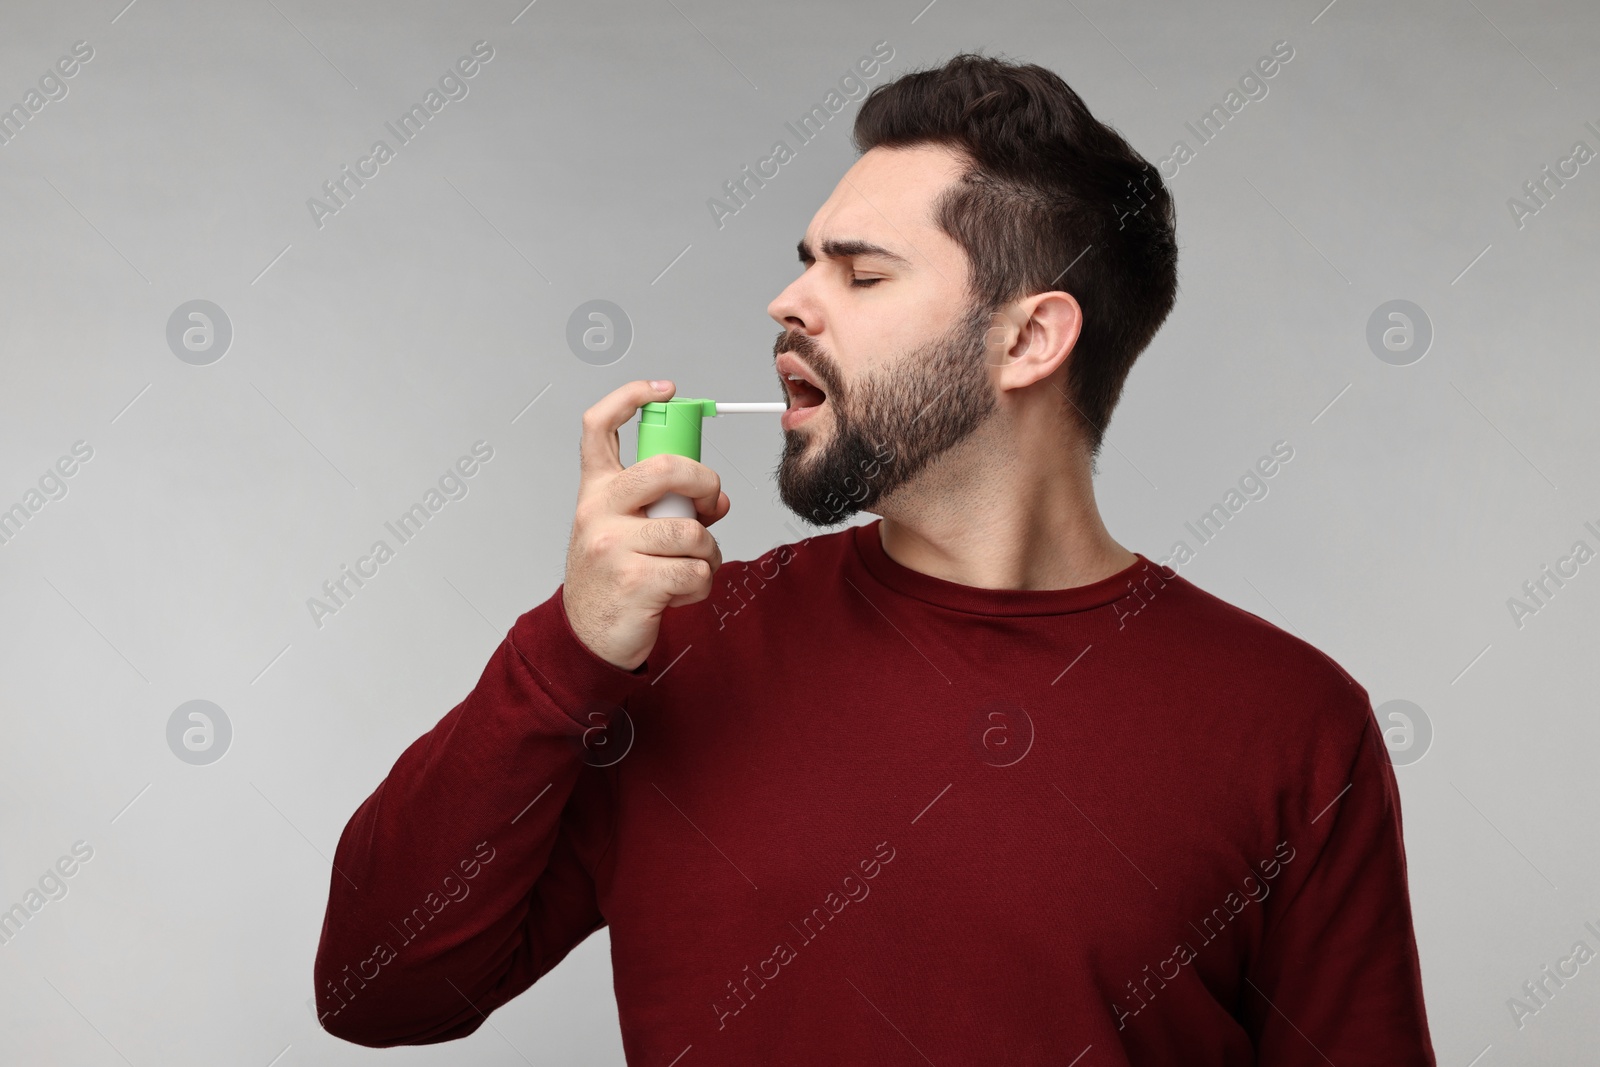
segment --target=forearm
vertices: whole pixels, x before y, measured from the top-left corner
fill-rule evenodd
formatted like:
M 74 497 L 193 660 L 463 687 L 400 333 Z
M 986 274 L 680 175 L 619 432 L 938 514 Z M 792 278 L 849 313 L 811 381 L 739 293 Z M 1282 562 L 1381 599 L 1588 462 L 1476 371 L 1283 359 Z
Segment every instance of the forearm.
M 364 1044 L 412 1043 L 461 1036 L 480 1025 L 483 1016 L 535 980 L 600 922 L 574 840 L 595 846 L 603 790 L 563 817 L 588 766 L 583 760 L 586 704 L 602 705 L 631 686 L 633 675 L 589 657 L 566 628 L 556 596 L 519 619 L 466 699 L 401 754 L 388 776 L 351 817 L 335 851 L 327 911 L 315 968 L 319 1013 L 329 1031 Z

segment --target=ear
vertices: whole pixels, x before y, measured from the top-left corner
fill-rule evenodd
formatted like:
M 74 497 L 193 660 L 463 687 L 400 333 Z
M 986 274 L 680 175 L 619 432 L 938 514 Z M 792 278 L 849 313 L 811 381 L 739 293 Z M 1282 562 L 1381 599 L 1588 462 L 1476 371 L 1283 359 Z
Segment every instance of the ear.
M 995 311 L 985 335 L 985 360 L 994 370 L 995 383 L 1001 390 L 1025 388 L 1054 375 L 1066 362 L 1079 337 L 1082 323 L 1081 308 L 1071 294 L 1061 291 L 1050 291 L 1029 296 Z

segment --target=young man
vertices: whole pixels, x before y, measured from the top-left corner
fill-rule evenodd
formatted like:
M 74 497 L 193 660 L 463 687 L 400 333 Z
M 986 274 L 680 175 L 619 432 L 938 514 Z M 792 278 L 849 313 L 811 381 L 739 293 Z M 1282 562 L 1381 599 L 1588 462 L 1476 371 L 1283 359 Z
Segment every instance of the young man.
M 351 820 L 338 845 L 314 979 L 324 1027 L 370 1047 L 465 1037 L 602 925 L 609 925 L 623 1042 L 629 1064 L 1247 1065 L 1433 1065 L 1412 926 L 1397 785 L 1365 690 L 1319 651 L 1113 541 L 1095 508 L 1091 466 L 1129 367 L 1173 306 L 1177 277 L 1172 202 L 1157 173 L 1048 70 L 962 55 L 874 90 L 855 121 L 861 156 L 804 231 L 801 275 L 773 301 L 776 368 L 790 399 L 778 483 L 786 505 L 820 526 L 865 510 L 881 520 L 781 546 L 752 562 L 724 565 L 708 529 L 731 505 L 710 468 L 672 455 L 622 467 L 616 431 L 643 403 L 671 396 L 672 383 L 630 382 L 585 413 L 579 495 L 563 586 L 516 621 L 467 698 L 410 747 Z M 643 508 L 669 490 L 695 499 L 700 519 L 645 519 Z

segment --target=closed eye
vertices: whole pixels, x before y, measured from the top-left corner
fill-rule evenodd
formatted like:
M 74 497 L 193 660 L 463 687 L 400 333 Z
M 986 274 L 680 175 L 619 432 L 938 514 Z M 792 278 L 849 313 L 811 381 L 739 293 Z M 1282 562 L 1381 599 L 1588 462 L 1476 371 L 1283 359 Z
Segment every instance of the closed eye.
M 873 278 L 852 278 L 851 283 L 852 287 L 869 287 L 886 279 L 879 277 Z

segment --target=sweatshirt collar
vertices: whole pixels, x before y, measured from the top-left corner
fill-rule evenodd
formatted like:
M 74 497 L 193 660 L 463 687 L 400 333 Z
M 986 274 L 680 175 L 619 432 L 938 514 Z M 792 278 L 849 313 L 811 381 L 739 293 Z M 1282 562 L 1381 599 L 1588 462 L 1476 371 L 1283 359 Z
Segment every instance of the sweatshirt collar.
M 1107 605 L 1130 594 L 1134 576 L 1153 566 L 1149 559 L 1136 551 L 1137 561 L 1118 573 L 1086 585 L 1061 589 L 1038 590 L 990 589 L 959 584 L 916 571 L 897 562 L 884 551 L 881 538 L 881 518 L 852 528 L 850 534 L 858 561 L 874 581 L 890 590 L 934 605 L 966 613 L 994 616 L 1027 616 L 1052 615 L 1082 611 Z

